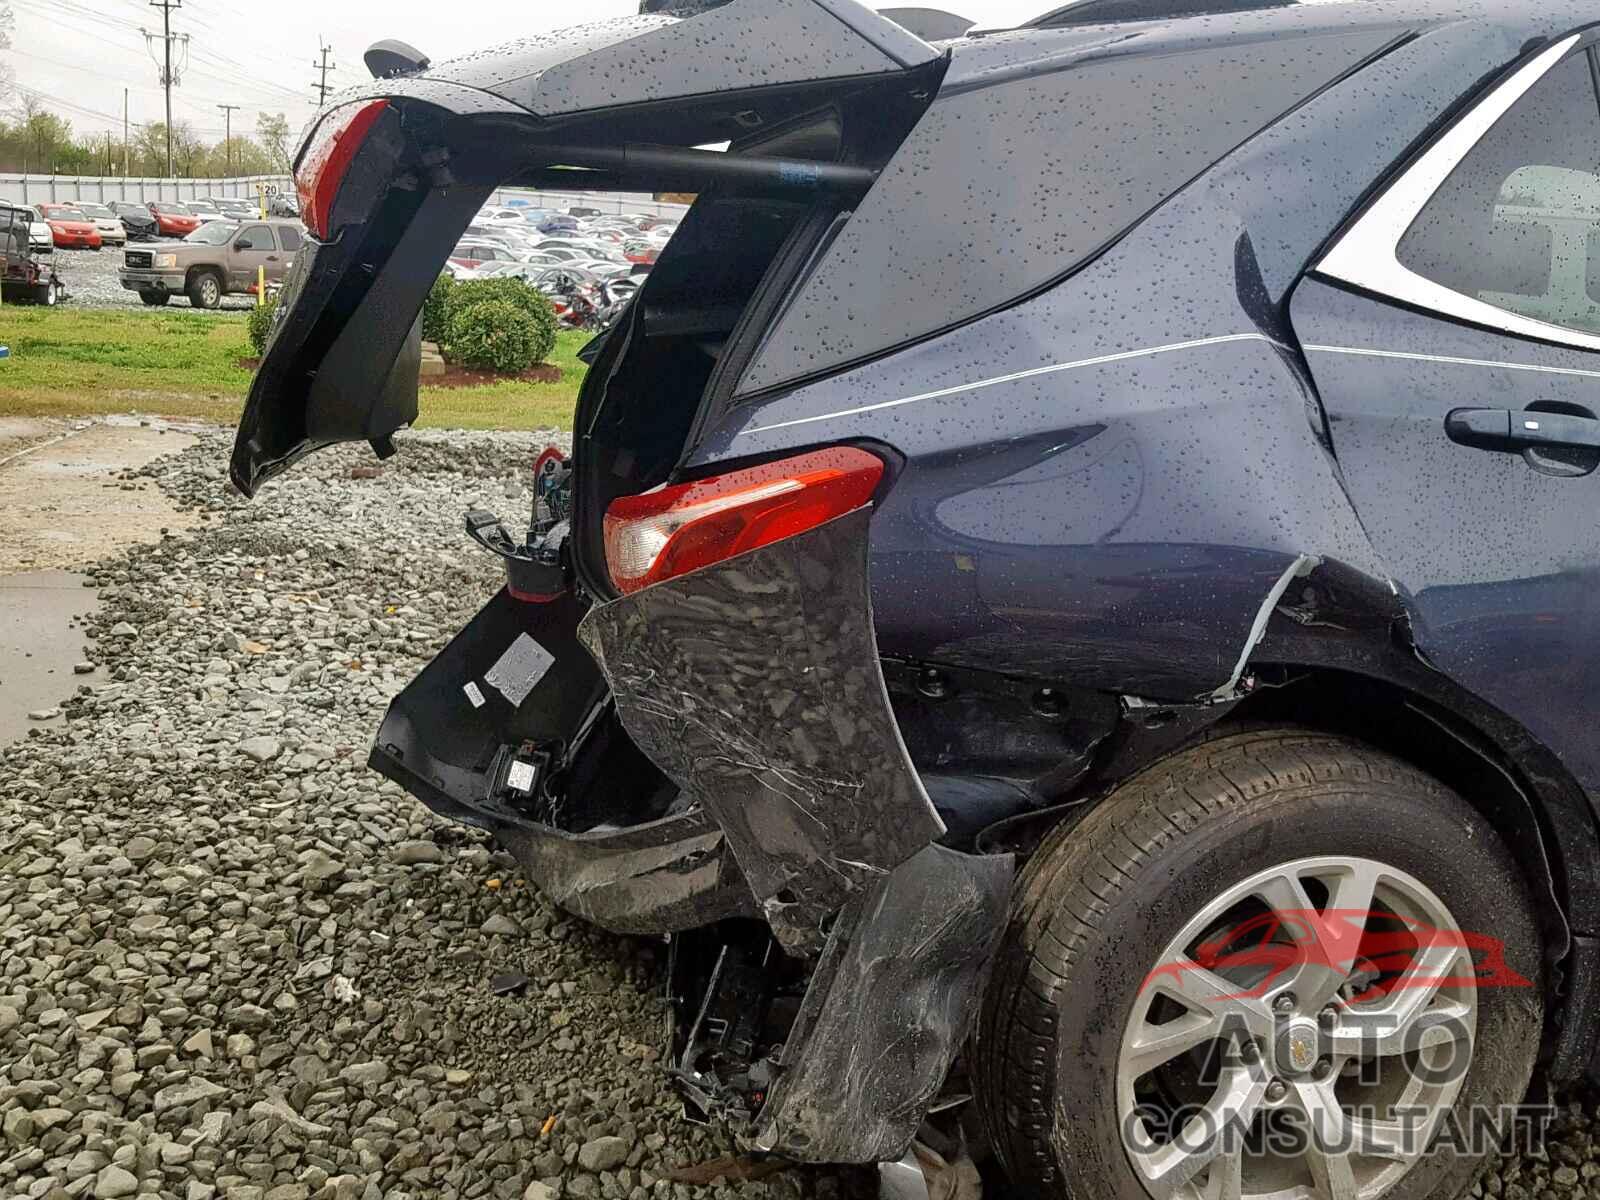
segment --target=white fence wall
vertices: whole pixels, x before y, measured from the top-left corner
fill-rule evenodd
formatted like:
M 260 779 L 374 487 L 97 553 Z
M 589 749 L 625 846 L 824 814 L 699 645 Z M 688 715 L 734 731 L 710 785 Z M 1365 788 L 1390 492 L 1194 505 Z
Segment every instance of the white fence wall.
M 657 201 L 648 193 L 624 193 L 544 192 L 507 188 L 497 190 L 490 202 L 502 205 L 524 201 L 531 206 L 563 212 L 574 206 L 594 208 L 608 215 L 628 213 L 642 213 L 678 219 L 686 212 L 688 206 L 680 203 Z
M 210 196 L 256 198 L 258 182 L 276 183 L 281 189 L 292 192 L 292 181 L 286 176 L 254 176 L 225 179 L 181 179 L 29 175 L 0 173 L 0 199 L 32 204 L 83 201 L 95 202 L 124 201 L 142 204 L 154 200 L 183 201 Z M 656 201 L 649 194 L 621 193 L 546 192 L 510 188 L 497 190 L 492 203 L 522 202 L 531 206 L 563 211 L 574 206 L 593 207 L 607 214 L 636 213 L 679 217 L 687 210 L 684 204 Z
M 121 201 L 141 203 L 157 200 L 181 202 L 208 196 L 256 198 L 258 182 L 275 183 L 282 189 L 293 188 L 288 176 L 255 176 L 226 179 L 171 179 L 128 177 L 87 177 L 9 174 L 0 173 L 0 198 L 27 204 L 82 201 L 96 202 Z

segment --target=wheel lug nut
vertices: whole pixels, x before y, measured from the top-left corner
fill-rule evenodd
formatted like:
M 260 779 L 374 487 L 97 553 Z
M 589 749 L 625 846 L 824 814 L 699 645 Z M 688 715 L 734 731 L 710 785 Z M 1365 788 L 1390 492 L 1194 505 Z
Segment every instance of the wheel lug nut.
M 1324 1057 L 1318 1060 L 1315 1067 L 1315 1076 L 1318 1078 L 1325 1078 L 1331 1073 L 1332 1067 L 1331 1059 Z
M 1319 1014 L 1319 1023 L 1325 1027 L 1331 1027 L 1336 1023 L 1338 1015 L 1338 1011 L 1336 1007 L 1330 1004 L 1322 1009 Z
M 1280 1079 L 1273 1079 L 1267 1086 L 1265 1095 L 1270 1102 L 1278 1102 L 1284 1099 L 1287 1093 L 1287 1087 Z
M 1240 1058 L 1246 1062 L 1253 1062 L 1258 1060 L 1260 1056 L 1260 1048 L 1254 1040 L 1246 1038 L 1240 1045 L 1239 1050 Z
M 1285 992 L 1276 997 L 1273 1003 L 1273 1011 L 1280 1016 L 1287 1016 L 1294 1012 L 1296 1003 L 1295 996 L 1291 993 Z

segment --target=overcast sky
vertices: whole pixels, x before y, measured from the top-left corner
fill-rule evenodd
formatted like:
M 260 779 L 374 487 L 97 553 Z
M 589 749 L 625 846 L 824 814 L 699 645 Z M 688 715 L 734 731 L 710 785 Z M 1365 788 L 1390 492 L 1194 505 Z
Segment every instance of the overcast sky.
M 374 41 L 390 36 L 406 40 L 438 60 L 530 34 L 637 12 L 637 0 L 185 0 L 173 14 L 173 30 L 191 35 L 188 64 L 174 93 L 174 119 L 188 121 L 209 140 L 221 138 L 225 119 L 217 104 L 239 104 L 232 118 L 234 131 L 252 132 L 259 111 L 285 112 L 295 133 L 313 111 L 319 38 L 333 47 L 330 83 L 346 87 L 367 77 L 359 56 Z M 54 110 L 71 119 L 75 132 L 112 130 L 120 139 L 125 87 L 134 124 L 162 120 L 163 102 L 156 63 L 140 29 L 160 31 L 162 13 L 144 0 L 0 0 L 11 5 L 16 21 L 13 49 L 6 56 L 22 89 L 38 94 Z M 922 0 L 992 27 L 1018 23 L 1051 7 L 1051 0 Z

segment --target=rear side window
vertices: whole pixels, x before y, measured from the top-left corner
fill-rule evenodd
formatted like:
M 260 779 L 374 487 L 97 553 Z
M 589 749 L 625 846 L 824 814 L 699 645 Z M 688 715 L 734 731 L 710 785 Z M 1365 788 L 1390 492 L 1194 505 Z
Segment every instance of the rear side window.
M 776 323 L 740 382 L 739 393 L 748 393 L 852 363 L 1004 307 L 1078 267 L 1196 175 L 1289 109 L 1393 40 L 1393 30 L 1280 38 L 1172 54 L 1134 55 L 1078 65 L 1055 73 L 941 96 L 926 113 Z
M 1396 255 L 1403 266 L 1445 287 L 1519 315 L 1588 332 L 1600 332 L 1600 130 L 1600 108 L 1587 51 L 1581 51 L 1552 68 L 1481 139 L 1429 201 L 1397 245 Z
M 278 230 L 278 236 L 283 250 L 287 252 L 296 252 L 302 247 L 302 239 L 298 230 L 287 226 L 280 226 Z

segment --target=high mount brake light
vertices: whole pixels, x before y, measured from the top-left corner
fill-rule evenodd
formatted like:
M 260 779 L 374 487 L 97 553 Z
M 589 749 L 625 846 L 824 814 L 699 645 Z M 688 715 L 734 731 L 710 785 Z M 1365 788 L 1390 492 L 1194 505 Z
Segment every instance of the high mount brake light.
M 295 179 L 302 217 L 308 229 L 321 241 L 329 238 L 333 206 L 350 165 L 375 123 L 389 107 L 386 100 L 377 100 L 333 113 L 318 126 L 302 157 Z
M 604 543 L 608 571 L 618 591 L 627 594 L 813 529 L 868 502 L 885 470 L 881 458 L 851 446 L 838 446 L 617 500 L 610 505 L 604 519 Z

